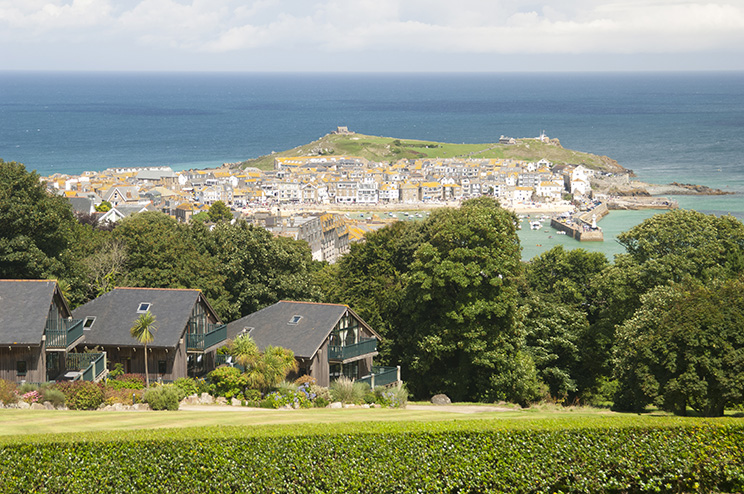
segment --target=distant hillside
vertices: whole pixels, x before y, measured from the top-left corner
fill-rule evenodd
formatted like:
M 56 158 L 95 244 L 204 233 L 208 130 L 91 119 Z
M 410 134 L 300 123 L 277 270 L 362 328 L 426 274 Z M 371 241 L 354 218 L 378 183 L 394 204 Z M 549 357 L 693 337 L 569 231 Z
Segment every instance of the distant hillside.
M 285 151 L 242 162 L 241 167 L 255 167 L 266 170 L 273 169 L 275 157 L 337 155 L 345 155 L 365 158 L 369 160 L 387 162 L 402 159 L 439 158 L 495 158 L 537 161 L 543 158 L 556 164 L 582 164 L 593 169 L 620 172 L 624 170 L 616 161 L 608 157 L 564 149 L 555 138 L 549 144 L 533 139 L 517 139 L 517 144 L 510 145 L 494 143 L 478 144 L 458 144 L 386 137 L 371 136 L 360 134 L 329 134 L 316 141 Z

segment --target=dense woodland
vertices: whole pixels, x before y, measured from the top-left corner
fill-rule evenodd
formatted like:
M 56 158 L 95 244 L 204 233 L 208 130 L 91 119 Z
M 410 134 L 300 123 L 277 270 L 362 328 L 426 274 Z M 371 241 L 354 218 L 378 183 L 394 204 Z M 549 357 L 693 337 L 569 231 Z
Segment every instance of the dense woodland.
M 206 220 L 216 223 L 211 230 L 203 220 L 184 225 L 161 213 L 140 213 L 102 229 L 91 218 L 75 216 L 65 197 L 49 195 L 36 172 L 28 173 L 22 164 L 0 162 L 0 279 L 57 278 L 72 306 L 77 306 L 118 286 L 200 288 L 226 323 L 283 299 L 344 303 L 355 309 L 383 338 L 378 359 L 381 365 L 401 365 L 404 380 L 415 397 L 426 398 L 441 391 L 457 401 L 509 401 L 523 404 L 546 399 L 567 403 L 607 404 L 619 410 L 640 411 L 651 405 L 683 415 L 690 409 L 702 415 L 721 415 L 724 409 L 744 404 L 744 224 L 730 216 L 717 217 L 683 209 L 657 215 L 619 236 L 627 252 L 609 261 L 603 254 L 557 247 L 526 263 L 521 261 L 516 217 L 488 196 L 464 202 L 460 208 L 435 210 L 426 221 L 395 223 L 371 234 L 334 265 L 313 261 L 307 244 L 280 237 L 241 221 L 231 224 L 219 206 Z

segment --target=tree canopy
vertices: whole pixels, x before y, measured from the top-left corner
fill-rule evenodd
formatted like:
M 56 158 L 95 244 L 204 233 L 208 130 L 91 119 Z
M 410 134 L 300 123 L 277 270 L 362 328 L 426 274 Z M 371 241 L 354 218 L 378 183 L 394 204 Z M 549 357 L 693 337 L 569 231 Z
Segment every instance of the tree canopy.
M 62 278 L 71 271 L 72 261 L 69 250 L 74 238 L 74 230 L 77 224 L 70 205 L 64 197 L 49 194 L 36 172 L 27 172 L 23 164 L 0 161 L 0 277 L 19 279 L 42 278 Z
M 615 372 L 620 384 L 614 405 L 617 409 L 639 411 L 650 403 L 678 414 L 685 414 L 688 406 L 705 416 L 722 416 L 725 407 L 744 404 L 744 331 L 744 281 L 738 279 L 714 282 L 709 285 L 681 283 L 670 286 L 660 286 L 643 297 L 641 308 L 619 328 L 615 353 Z

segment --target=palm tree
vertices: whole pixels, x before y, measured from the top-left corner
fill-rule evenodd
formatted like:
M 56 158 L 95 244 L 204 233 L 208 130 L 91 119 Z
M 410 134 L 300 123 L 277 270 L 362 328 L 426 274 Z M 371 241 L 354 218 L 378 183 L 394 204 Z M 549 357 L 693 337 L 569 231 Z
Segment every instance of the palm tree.
M 289 373 L 298 369 L 297 362 L 292 351 L 281 347 L 267 346 L 260 360 L 258 361 L 255 369 L 257 373 L 261 388 L 265 391 L 272 389 L 285 379 Z
M 145 357 L 145 365 L 146 385 L 149 389 L 148 354 L 147 353 L 147 344 L 154 340 L 157 329 L 155 322 L 155 317 L 148 309 L 148 311 L 140 315 L 136 320 L 130 331 L 131 336 L 144 345 Z
M 248 334 L 244 334 L 237 337 L 229 346 L 229 353 L 235 358 L 236 362 L 242 366 L 246 371 L 255 366 L 260 357 L 259 349 L 253 339 Z

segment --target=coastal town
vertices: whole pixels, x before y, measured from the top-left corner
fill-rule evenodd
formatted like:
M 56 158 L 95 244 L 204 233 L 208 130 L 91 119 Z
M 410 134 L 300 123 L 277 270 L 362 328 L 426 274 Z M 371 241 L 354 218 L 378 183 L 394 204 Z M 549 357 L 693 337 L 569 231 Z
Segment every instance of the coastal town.
M 90 216 L 98 223 L 114 223 L 134 213 L 145 211 L 160 211 L 186 223 L 218 202 L 226 204 L 235 219 L 241 218 L 270 230 L 275 234 L 308 241 L 315 259 L 332 262 L 348 250 L 349 242 L 361 240 L 366 232 L 383 226 L 392 220 L 423 217 L 428 209 L 457 204 L 464 200 L 485 195 L 497 198 L 503 206 L 520 214 L 541 213 L 560 234 L 568 234 L 579 240 L 602 240 L 601 229 L 596 222 L 608 213 L 607 202 L 618 200 L 592 189 L 594 180 L 628 181 L 627 175 L 595 170 L 583 165 L 554 164 L 545 159 L 534 161 L 489 158 L 404 159 L 388 162 L 379 162 L 348 155 L 320 155 L 311 156 L 275 157 L 273 170 L 245 167 L 238 163 L 227 164 L 215 169 L 176 171 L 168 167 L 110 168 L 100 172 L 88 171 L 76 176 L 57 174 L 44 178 L 49 189 L 68 198 L 77 214 Z M 500 142 L 507 145 L 515 139 L 502 136 Z M 659 208 L 672 207 L 669 203 L 659 202 Z M 550 142 L 542 133 L 537 139 Z M 349 132 L 340 126 L 337 132 Z

